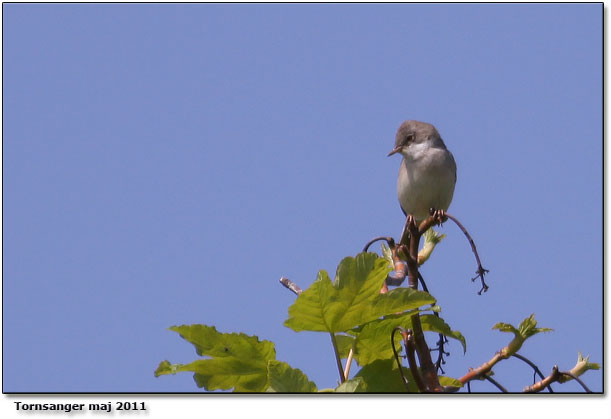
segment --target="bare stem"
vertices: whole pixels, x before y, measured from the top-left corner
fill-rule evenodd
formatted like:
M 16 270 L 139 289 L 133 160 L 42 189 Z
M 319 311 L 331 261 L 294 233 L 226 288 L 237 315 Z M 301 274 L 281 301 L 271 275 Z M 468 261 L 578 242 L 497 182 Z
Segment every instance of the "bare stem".
M 403 333 L 406 350 L 407 358 L 409 367 L 415 382 L 420 392 L 427 392 L 427 387 L 423 380 L 418 367 L 415 357 L 415 353 L 416 349 L 413 334 L 411 330 L 409 330 L 405 333 Z
M 484 275 L 489 271 L 483 268 L 476 248 L 475 243 L 466 229 L 456 218 L 445 211 L 444 215 L 446 216 L 456 223 L 456 224 L 461 230 L 467 238 L 471 246 L 473 252 L 475 256 L 476 260 L 478 266 L 476 272 L 476 276 L 471 280 L 474 281 L 478 278 L 480 278 L 482 287 L 477 294 L 481 295 L 482 292 L 486 292 L 489 288 L 484 280 Z
M 344 383 L 346 379 L 344 373 L 339 353 L 337 348 L 337 344 L 336 340 L 335 335 L 334 333 L 330 333 L 333 348 L 339 372 L 340 380 L 341 383 Z
M 400 331 L 404 337 L 404 339 L 406 335 L 406 331 L 401 327 L 395 327 L 392 332 L 391 335 L 391 345 L 393 352 L 399 371 L 400 375 L 405 386 L 409 392 L 408 381 L 403 372 L 402 365 L 395 347 L 394 336 L 397 331 Z
M 348 379 L 350 372 L 352 360 L 353 360 L 354 352 L 354 351 L 352 347 L 349 352 L 349 353 L 348 357 L 346 361 L 346 365 L 344 371 L 344 375 L 345 379 Z

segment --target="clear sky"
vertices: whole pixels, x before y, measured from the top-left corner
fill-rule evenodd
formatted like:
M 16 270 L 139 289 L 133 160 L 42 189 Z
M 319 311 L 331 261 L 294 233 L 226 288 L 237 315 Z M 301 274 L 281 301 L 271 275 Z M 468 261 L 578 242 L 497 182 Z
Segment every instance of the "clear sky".
M 553 333 L 532 337 L 521 351 L 547 374 L 555 364 L 566 371 L 575 365 L 578 351 L 602 364 L 602 172 L 602 4 L 439 4 L 333 5 L 3 4 L 3 391 L 11 392 L 198 392 L 190 373 L 154 378 L 153 372 L 161 360 L 186 363 L 197 358 L 192 346 L 166 327 L 203 322 L 225 332 L 243 332 L 276 342 L 277 358 L 301 370 L 321 388 L 336 386 L 337 371 L 327 333 L 294 332 L 282 326 L 294 296 L 277 282 L 285 275 L 306 289 L 321 268 L 333 275 L 341 258 L 357 254 L 373 236 L 400 234 L 404 219 L 395 195 L 399 156 L 388 157 L 398 125 L 408 118 L 435 124 L 458 163 L 458 180 L 450 212 L 460 219 L 475 238 L 491 290 L 480 297 L 471 279 L 476 267 L 468 242 L 453 223 L 441 228 L 446 236 L 422 271 L 446 321 L 467 338 L 467 354 L 453 341 L 445 371 L 456 378 L 491 358 L 511 337 L 490 328 L 497 322 L 517 323 L 534 312 L 540 326 L 555 328 Z M 494 378 L 514 392 L 533 382 L 531 369 L 515 359 L 499 364 Z M 602 371 L 590 371 L 582 378 L 593 391 L 602 391 Z M 473 391 L 497 391 L 489 383 L 475 382 Z M 556 391 L 582 391 L 575 383 L 555 387 Z

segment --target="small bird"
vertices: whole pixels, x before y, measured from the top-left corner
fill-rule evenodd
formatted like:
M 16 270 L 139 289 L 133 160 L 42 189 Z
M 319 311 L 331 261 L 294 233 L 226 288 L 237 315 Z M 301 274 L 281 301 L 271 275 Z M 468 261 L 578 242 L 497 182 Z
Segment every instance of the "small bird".
M 456 165 L 453 155 L 447 148 L 439 133 L 433 125 L 419 121 L 409 120 L 402 123 L 397 132 L 394 147 L 388 156 L 400 153 L 403 157 L 399 171 L 397 186 L 398 197 L 401 208 L 406 216 L 412 215 L 417 224 L 428 217 L 431 208 L 446 211 L 452 200 L 457 177 L 456 172 Z

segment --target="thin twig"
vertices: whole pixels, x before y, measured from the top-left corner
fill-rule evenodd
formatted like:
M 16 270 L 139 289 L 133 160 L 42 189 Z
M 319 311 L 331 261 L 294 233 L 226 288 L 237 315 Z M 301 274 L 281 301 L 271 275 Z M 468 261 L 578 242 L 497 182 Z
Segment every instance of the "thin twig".
M 499 383 L 495 380 L 490 377 L 491 376 L 485 375 L 482 377 L 494 385 L 502 391 L 502 392 L 506 393 L 509 391 L 506 389 Z
M 371 240 L 364 246 L 363 251 L 363 252 L 367 252 L 370 246 L 377 241 L 386 241 L 389 247 L 391 248 L 395 247 L 395 243 L 393 238 L 391 237 L 380 236 Z
M 592 393 L 592 392 L 579 377 L 569 372 L 560 372 L 560 375 L 566 375 L 577 381 L 584 389 L 587 393 Z
M 478 293 L 480 295 L 488 290 L 488 287 L 484 280 L 484 276 L 489 270 L 483 268 L 476 248 L 475 243 L 464 226 L 453 216 L 445 211 L 444 215 L 446 216 L 456 223 L 456 224 L 462 231 L 467 238 L 470 244 L 478 265 L 476 272 L 476 276 L 471 280 L 474 281 L 478 278 L 480 278 L 482 287 Z
M 346 379 L 343 369 L 340 357 L 337 346 L 336 338 L 334 333 L 330 332 L 331 339 L 334 352 L 339 372 L 340 379 L 340 383 L 344 383 Z
M 407 332 L 401 327 L 395 327 L 392 332 L 391 335 L 391 345 L 396 362 L 403 382 L 407 390 L 409 391 L 408 382 L 408 381 L 404 374 L 402 369 L 402 365 L 395 347 L 394 339 L 394 335 L 396 331 L 400 331 L 403 334 Z
M 444 344 L 448 342 L 446 337 L 442 334 L 439 334 L 439 340 L 437 344 L 437 349 L 431 349 L 431 351 L 438 350 L 438 357 L 435 365 L 437 369 L 444 373 L 443 368 L 440 366 L 445 363 L 443 359 L 444 355 L 449 355 L 449 353 L 444 351 Z M 429 291 L 427 286 L 420 272 L 418 272 L 418 279 L 424 291 L 428 293 Z M 433 313 L 436 317 L 440 317 L 438 312 Z

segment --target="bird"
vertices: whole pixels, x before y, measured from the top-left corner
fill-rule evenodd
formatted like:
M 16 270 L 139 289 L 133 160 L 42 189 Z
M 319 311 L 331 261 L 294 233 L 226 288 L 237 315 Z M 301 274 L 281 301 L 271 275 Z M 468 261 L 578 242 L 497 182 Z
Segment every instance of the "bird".
M 457 176 L 457 170 L 456 163 L 452 154 L 447 148 L 437 129 L 430 123 L 412 120 L 408 120 L 403 122 L 397 130 L 394 147 L 388 155 L 401 154 L 403 158 L 400 165 L 397 183 L 397 191 L 399 203 L 404 214 L 413 217 L 417 224 L 430 215 L 430 210 L 446 211 L 450 205 L 453 197 Z

